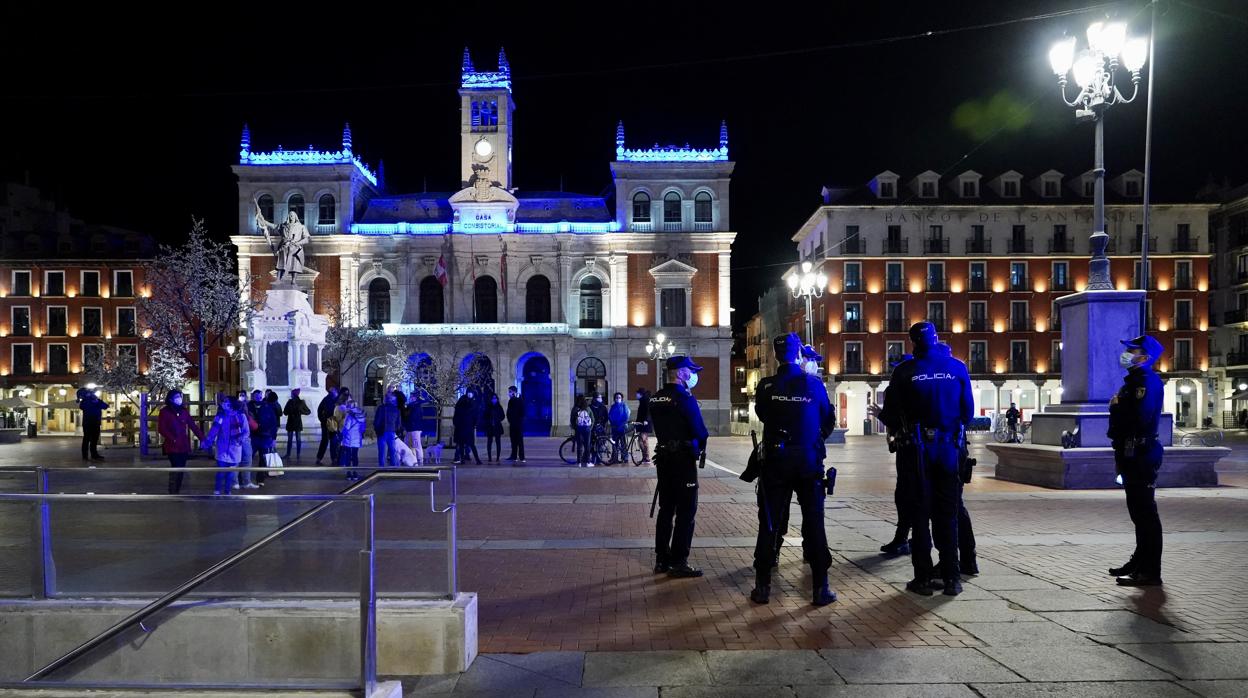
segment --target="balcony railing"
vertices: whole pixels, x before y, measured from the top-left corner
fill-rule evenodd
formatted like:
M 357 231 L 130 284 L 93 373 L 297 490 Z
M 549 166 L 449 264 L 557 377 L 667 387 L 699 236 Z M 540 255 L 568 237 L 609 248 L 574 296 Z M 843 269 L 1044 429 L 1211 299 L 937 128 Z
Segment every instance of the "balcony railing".
M 937 239 L 928 238 L 923 241 L 923 248 L 924 254 L 930 255 L 935 254 L 948 254 L 949 250 L 949 240 L 941 238 Z
M 861 360 L 852 362 L 847 360 L 844 366 L 843 374 L 859 375 L 864 373 Z
M 926 281 L 926 290 L 929 292 L 948 292 L 948 280 L 942 277 L 943 278 L 928 278 Z
M 1198 251 L 1198 247 L 1197 240 L 1189 238 L 1179 238 L 1177 237 L 1171 240 L 1171 253 L 1194 253 Z
M 631 230 L 635 232 L 642 232 L 646 233 L 653 232 L 655 229 L 653 221 L 649 220 L 642 221 L 638 220 L 634 220 L 631 224 Z
M 1008 243 L 1008 252 L 1012 254 L 1029 254 L 1034 252 L 1034 240 L 1029 238 L 1027 239 L 1010 239 Z
M 1069 280 L 1068 278 L 1059 280 L 1055 279 L 1050 279 L 1050 291 L 1067 291 L 1071 290 Z
M 336 223 L 329 223 L 325 224 L 317 223 L 315 226 L 315 234 L 338 234 L 338 227 Z
M 1171 318 L 1171 330 L 1188 331 L 1195 329 L 1195 321 L 1193 317 L 1189 316 L 1175 316 Z
M 886 239 L 884 242 L 884 250 L 885 254 L 909 254 L 909 239 Z
M 1029 373 L 1033 371 L 1030 365 L 1030 361 L 1026 359 L 1014 359 L 1012 358 L 1009 363 L 1009 371 L 1012 373 Z
M 1137 289 L 1141 288 L 1139 277 L 1133 275 L 1130 288 L 1133 289 Z M 1150 279 L 1147 288 L 1149 290 L 1157 290 L 1157 280 L 1155 277 Z
M 1173 371 L 1190 371 L 1194 370 L 1194 364 L 1191 356 L 1179 356 L 1175 358 L 1174 365 L 1171 367 Z
M 1142 240 L 1138 239 L 1133 239 L 1131 242 L 1131 252 L 1137 254 L 1141 252 L 1142 248 Z M 1149 249 L 1151 252 L 1155 252 L 1159 250 L 1158 245 L 1158 238 L 1150 235 L 1149 240 Z
M 861 319 L 848 319 L 844 321 L 843 332 L 850 333 L 858 333 L 863 332 Z
M 1021 278 L 1017 278 L 1011 279 L 1010 288 L 1011 291 L 1031 291 L 1032 289 L 1031 279 L 1028 277 L 1023 277 Z
M 908 331 L 906 324 L 906 319 L 902 318 L 885 318 L 885 332 L 904 332 Z
M 693 230 L 696 232 L 712 232 L 714 229 L 714 223 L 710 221 L 695 221 L 693 224 Z
M 866 246 L 865 241 L 858 237 L 851 239 L 844 239 L 839 248 L 842 254 L 847 255 L 857 255 L 866 253 Z
M 980 239 L 968 238 L 965 242 L 965 252 L 968 254 L 984 254 L 991 253 L 991 239 Z
M 1073 237 L 1069 236 L 1058 236 L 1049 240 L 1048 247 L 1049 254 L 1060 253 L 1074 253 L 1074 246 Z
M 863 288 L 861 280 L 857 280 L 855 281 L 849 281 L 845 283 L 843 290 L 844 293 L 859 293 L 863 292 Z
M 1032 331 L 1034 327 L 1032 320 L 1029 316 L 1016 316 L 1010 318 L 1010 330 L 1014 332 L 1025 332 Z
M 1248 322 L 1248 309 L 1238 309 L 1236 310 L 1226 311 L 1224 314 L 1224 324 L 1230 324 Z
M 973 374 L 983 374 L 988 373 L 986 360 L 978 359 L 971 359 L 968 365 L 969 372 Z
M 986 280 L 981 278 L 971 278 L 968 285 L 968 290 L 972 292 L 984 292 L 988 291 L 988 286 Z
M 886 292 L 906 292 L 904 281 L 900 280 L 893 280 L 891 279 L 886 282 Z
M 986 318 L 978 317 L 972 317 L 969 321 L 968 331 L 973 332 L 990 332 L 987 320 Z
M 665 232 L 681 232 L 683 228 L 683 224 L 679 221 L 673 222 L 665 222 L 662 223 L 662 230 Z
M 1194 287 L 1190 276 L 1185 277 L 1174 277 L 1172 280 L 1172 286 L 1173 290 L 1193 290 Z
M 1248 365 L 1248 352 L 1228 352 L 1226 355 L 1225 365 L 1228 367 Z

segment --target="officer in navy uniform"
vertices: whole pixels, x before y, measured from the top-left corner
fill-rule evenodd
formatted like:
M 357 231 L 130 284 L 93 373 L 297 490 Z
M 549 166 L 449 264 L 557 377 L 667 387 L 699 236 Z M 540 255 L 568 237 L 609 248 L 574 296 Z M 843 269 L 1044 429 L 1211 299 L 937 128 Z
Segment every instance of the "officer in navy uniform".
M 828 572 L 831 562 L 824 526 L 825 474 L 823 467 L 824 441 L 834 427 L 834 414 L 823 382 L 803 370 L 802 344 L 795 333 L 776 337 L 774 345 L 778 366 L 776 374 L 760 381 L 756 393 L 756 413 L 763 425 L 763 455 L 758 492 L 759 526 L 754 557 L 756 584 L 749 596 L 755 603 L 766 604 L 769 600 L 771 574 L 775 561 L 775 538 L 782 508 L 786 511 L 795 492 L 802 512 L 803 553 L 812 568 L 813 605 L 824 606 L 836 600 L 836 595 L 828 589 Z
M 702 571 L 688 565 L 698 498 L 698 475 L 699 459 L 704 457 L 708 434 L 697 401 L 690 392 L 697 382 L 697 373 L 703 369 L 686 356 L 676 355 L 666 361 L 668 383 L 649 399 L 650 415 L 656 437 L 655 461 L 658 480 L 658 518 L 656 522 L 656 558 L 655 573 L 666 572 L 669 577 L 685 578 L 702 576 Z
M 1157 438 L 1158 427 L 1163 401 L 1163 386 L 1152 366 L 1163 353 L 1162 345 L 1153 337 L 1144 335 L 1122 342 L 1126 349 L 1120 356 L 1120 363 L 1127 371 L 1122 389 L 1111 400 L 1108 434 L 1114 450 L 1115 466 L 1125 490 L 1128 510 L 1136 532 L 1136 547 L 1128 562 L 1121 567 L 1109 569 L 1109 573 L 1117 578 L 1117 584 L 1124 586 L 1161 586 L 1162 528 L 1155 500 L 1157 473 L 1162 464 L 1163 448 Z
M 906 470 L 907 489 L 916 494 L 911 498 L 911 522 L 913 529 L 911 553 L 915 576 L 905 588 L 920 595 L 931 595 L 930 581 L 933 575 L 931 552 L 933 538 L 940 553 L 942 567 L 939 571 L 944 594 L 954 596 L 962 591 L 958 561 L 958 519 L 961 489 L 959 461 L 966 426 L 974 415 L 973 395 L 966 365 L 936 349 L 939 341 L 933 324 L 921 321 L 910 328 L 915 358 L 899 365 L 893 372 L 886 402 L 877 416 L 888 428 L 908 437 L 916 460 Z
M 779 558 L 784 542 L 784 535 L 788 530 L 789 516 L 790 512 L 787 501 L 778 513 L 779 519 L 774 522 L 773 528 L 775 532 L 775 567 L 779 567 Z M 823 361 L 823 357 L 809 344 L 804 344 L 801 350 L 801 365 L 804 372 L 819 379 L 819 366 Z M 826 459 L 826 443 L 820 442 L 820 461 Z M 835 406 L 832 406 L 833 412 L 833 422 L 835 425 Z M 803 562 L 808 561 L 803 552 Z

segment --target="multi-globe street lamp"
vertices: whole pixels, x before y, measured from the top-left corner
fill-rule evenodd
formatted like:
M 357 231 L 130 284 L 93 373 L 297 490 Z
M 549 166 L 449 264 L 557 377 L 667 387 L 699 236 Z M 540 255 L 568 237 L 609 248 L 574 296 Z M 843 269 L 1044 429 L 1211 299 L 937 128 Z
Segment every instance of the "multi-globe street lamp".
M 662 389 L 662 375 L 661 362 L 674 355 L 676 348 L 674 342 L 667 341 L 667 336 L 663 333 L 658 333 L 653 341 L 647 341 L 645 348 L 646 353 L 649 358 L 655 361 L 656 381 L 657 388 Z
M 813 346 L 813 328 L 812 299 L 822 297 L 827 285 L 827 277 L 820 271 L 815 273 L 811 261 L 804 261 L 801 265 L 801 273 L 791 275 L 787 282 L 790 291 L 795 299 L 802 298 L 805 304 L 805 343 Z
M 1087 290 L 1110 290 L 1114 288 L 1110 275 L 1109 260 L 1105 253 L 1109 239 L 1105 229 L 1104 194 L 1104 119 L 1107 109 L 1115 104 L 1132 102 L 1137 95 L 1141 78 L 1140 74 L 1148 55 L 1148 40 L 1143 38 L 1128 38 L 1126 24 L 1122 22 L 1095 22 L 1087 29 L 1088 47 L 1077 52 L 1076 37 L 1071 37 L 1058 42 L 1049 51 L 1050 64 L 1058 79 L 1063 99 L 1068 106 L 1075 108 L 1076 120 L 1080 122 L 1091 120 L 1095 123 L 1094 209 L 1093 231 L 1090 238 L 1092 250 Z M 1125 96 L 1119 89 L 1120 64 L 1130 75 L 1132 85 L 1130 96 Z M 1072 98 L 1067 97 L 1067 77 L 1069 73 L 1080 91 Z M 1147 280 L 1147 236 L 1141 242 L 1145 262 L 1140 274 Z

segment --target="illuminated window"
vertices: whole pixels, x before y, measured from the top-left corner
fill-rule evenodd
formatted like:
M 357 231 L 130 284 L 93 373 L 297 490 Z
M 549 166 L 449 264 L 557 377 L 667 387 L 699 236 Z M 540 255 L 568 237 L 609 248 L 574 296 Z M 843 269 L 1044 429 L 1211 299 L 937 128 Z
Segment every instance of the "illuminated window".
M 368 324 L 371 329 L 381 329 L 384 323 L 390 323 L 390 285 L 387 279 L 379 277 L 373 279 L 368 286 Z
M 680 223 L 682 219 L 681 204 L 681 198 L 679 194 L 675 192 L 669 192 L 664 196 L 663 207 L 663 223 Z
M 65 273 L 62 271 L 49 271 L 45 273 L 45 281 L 42 295 L 56 297 L 65 295 Z
M 84 297 L 99 297 L 100 293 L 100 273 L 97 271 L 83 271 L 81 274 L 81 282 L 80 295 Z
M 579 328 L 601 328 L 603 320 L 602 315 L 602 284 L 599 278 L 591 274 L 586 276 L 580 283 L 580 319 Z M 680 301 L 680 314 L 683 321 L 684 302 L 682 297 Z M 673 315 L 669 315 L 665 312 L 662 319 L 665 321 L 670 317 L 673 321 L 677 318 Z M 664 296 L 663 310 L 667 310 L 666 296 Z M 663 289 L 663 291 L 674 290 L 679 290 L 683 293 L 683 289 Z M 675 326 L 665 324 L 661 326 Z
M 695 196 L 694 207 L 694 220 L 698 223 L 712 223 L 712 199 L 709 193 L 705 192 L 700 192 Z
M 318 224 L 323 225 L 334 225 L 336 216 L 336 205 L 334 197 L 329 194 L 325 194 L 320 197 L 318 204 Z
M 632 202 L 632 220 L 636 223 L 647 223 L 651 222 L 651 200 L 648 194 L 644 192 L 639 192 L 634 195 Z
M 11 296 L 31 296 L 31 271 L 14 271 L 12 277 Z

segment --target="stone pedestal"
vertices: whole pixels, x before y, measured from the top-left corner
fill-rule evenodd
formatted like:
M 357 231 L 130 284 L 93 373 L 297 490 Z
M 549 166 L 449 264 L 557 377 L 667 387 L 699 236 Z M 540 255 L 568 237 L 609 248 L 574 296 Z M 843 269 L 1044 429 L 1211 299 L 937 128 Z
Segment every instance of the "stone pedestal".
M 315 272 L 300 275 L 298 286 L 286 282 L 274 284 L 266 293 L 264 304 L 250 322 L 248 347 L 251 369 L 244 374 L 247 390 L 275 390 L 284 406 L 292 389 L 300 389 L 301 397 L 313 413 L 304 417 L 304 435 L 319 437 L 320 425 L 315 416 L 316 407 L 327 392 L 325 383 L 326 375 L 321 369 L 328 318 L 314 313 L 306 292 L 299 287 L 310 288 L 315 278 Z
M 1108 402 L 1121 389 L 1124 372 L 1117 361 L 1124 348 L 1120 341 L 1141 335 L 1140 317 L 1146 294 L 1143 290 L 1124 291 L 1085 291 L 1057 299 L 1062 325 L 1062 403 L 1047 405 L 1032 417 L 1031 444 L 988 445 L 998 459 L 997 474 L 998 479 L 1064 489 L 1116 487 L 1112 448 L 1107 434 L 1109 419 Z M 1217 476 L 1213 466 L 1230 451 L 1224 448 L 1173 448 L 1173 416 L 1164 413 L 1158 427 L 1159 440 L 1166 449 L 1157 486 L 1216 486 Z M 1063 448 L 1063 434 L 1075 435 L 1076 448 Z

